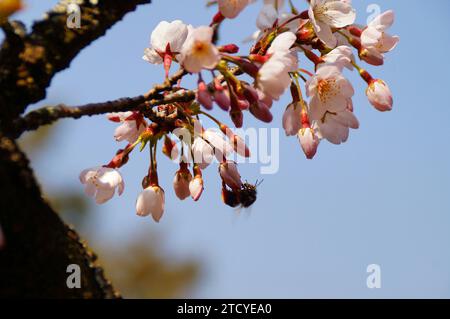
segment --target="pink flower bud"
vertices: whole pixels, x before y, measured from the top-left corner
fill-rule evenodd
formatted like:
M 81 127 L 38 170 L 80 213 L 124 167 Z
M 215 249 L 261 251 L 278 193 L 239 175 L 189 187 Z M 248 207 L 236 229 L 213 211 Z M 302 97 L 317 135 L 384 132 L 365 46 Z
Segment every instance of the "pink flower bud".
M 238 53 L 239 51 L 239 47 L 237 45 L 233 44 L 229 44 L 222 46 L 218 48 L 220 52 L 232 54 Z
M 360 52 L 359 53 L 360 58 L 367 63 L 374 66 L 380 66 L 384 64 L 384 56 L 377 51 L 369 48 L 362 48 Z
M 246 100 L 242 99 L 238 99 L 237 104 L 238 108 L 243 111 L 244 110 L 248 110 L 250 106 L 250 103 Z
M 224 110 L 224 111 L 228 111 L 230 108 L 231 102 L 229 96 L 225 93 L 223 88 L 221 89 L 216 89 L 214 93 L 214 100 L 220 108 Z
M 213 106 L 213 101 L 209 91 L 205 82 L 201 80 L 198 84 L 197 101 L 208 110 L 211 110 Z
M 371 104 L 378 110 L 382 112 L 391 111 L 393 106 L 393 98 L 390 89 L 386 83 L 382 80 L 377 79 L 372 81 L 368 87 L 366 91 L 367 96 Z
M 184 168 L 180 168 L 175 175 L 173 183 L 174 190 L 176 195 L 180 200 L 184 200 L 191 195 L 190 189 L 189 187 L 190 183 L 192 180 L 192 175 L 186 167 Z
M 265 104 L 261 102 L 253 104 L 250 107 L 250 112 L 258 119 L 266 123 L 268 123 L 272 122 L 273 118 L 273 116 L 269 108 L 266 104 Z
M 315 155 L 317 151 L 319 143 L 319 140 L 317 136 L 312 128 L 303 128 L 298 131 L 298 137 L 302 148 L 307 158 L 308 159 L 312 159 Z
M 301 116 L 302 108 L 300 103 L 291 103 L 287 108 L 283 116 L 283 127 L 285 131 L 287 136 L 295 136 L 302 127 L 301 118 Z
M 220 164 L 219 171 L 221 177 L 223 181 L 228 186 L 232 189 L 234 190 L 236 189 L 240 189 L 242 185 L 241 177 L 237 169 L 237 167 L 236 163 L 232 162 L 228 162 Z
M 230 112 L 230 116 L 236 128 L 242 128 L 243 124 L 243 112 L 239 109 L 237 110 L 231 110 Z
M 203 192 L 204 188 L 203 180 L 202 176 L 198 175 L 196 175 L 194 179 L 189 183 L 189 187 L 190 193 L 191 196 L 194 201 L 198 201 L 200 198 Z
M 244 88 L 244 92 L 243 92 L 245 97 L 248 101 L 251 104 L 256 103 L 258 102 L 260 98 L 259 97 L 258 92 L 256 89 L 249 85 L 245 85 Z
M 273 99 L 271 97 L 260 90 L 257 90 L 259 99 L 259 101 L 263 103 L 270 109 L 272 107 L 273 103 Z

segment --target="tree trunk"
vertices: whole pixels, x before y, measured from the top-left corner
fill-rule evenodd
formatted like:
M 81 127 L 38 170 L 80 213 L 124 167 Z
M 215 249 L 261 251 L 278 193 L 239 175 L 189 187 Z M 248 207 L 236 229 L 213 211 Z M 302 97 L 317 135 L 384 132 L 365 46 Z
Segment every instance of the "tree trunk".
M 67 16 L 63 5 L 49 12 L 45 19 L 34 24 L 33 31 L 27 34 L 20 23 L 9 23 L 1 26 L 7 35 L 0 52 L 0 238 L 0 262 L 0 297 L 57 298 L 115 298 L 120 297 L 105 277 L 102 270 L 96 263 L 96 257 L 80 239 L 76 232 L 65 225 L 44 199 L 26 156 L 19 148 L 15 140 L 8 136 L 9 125 L 25 111 L 28 105 L 45 98 L 46 89 L 56 73 L 68 67 L 73 58 L 84 48 L 101 36 L 127 13 L 136 9 L 139 4 L 150 3 L 150 0 L 100 0 L 96 5 L 86 0 L 80 5 L 82 14 L 81 20 L 82 28 L 73 30 L 66 27 Z M 67 279 L 72 274 L 67 272 L 68 265 L 79 265 L 81 272 L 81 288 L 68 289 Z
M 34 176 L 26 157 L 20 150 L 14 141 L 0 134 L 0 224 L 3 230 L 4 244 L 0 252 L 0 296 L 4 297 L 51 298 L 113 298 L 119 296 L 105 278 L 102 269 L 96 265 L 96 257 L 80 239 L 76 232 L 64 224 L 59 217 L 42 197 Z M 70 273 L 66 273 L 68 265 L 77 264 L 81 271 L 81 289 L 69 289 L 66 282 Z

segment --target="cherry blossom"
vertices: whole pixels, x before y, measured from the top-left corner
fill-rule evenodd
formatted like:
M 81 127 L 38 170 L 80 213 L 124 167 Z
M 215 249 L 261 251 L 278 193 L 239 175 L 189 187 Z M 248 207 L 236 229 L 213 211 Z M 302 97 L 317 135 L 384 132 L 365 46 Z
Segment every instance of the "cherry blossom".
M 276 37 L 271 44 L 271 45 L 267 53 L 270 54 L 274 54 L 278 52 L 281 53 L 294 52 L 290 50 L 292 49 L 291 48 L 294 44 L 297 38 L 295 34 L 292 32 L 288 31 L 281 34 Z
M 322 57 L 322 59 L 326 64 L 330 65 L 334 65 L 336 66 L 342 71 L 343 68 L 348 68 L 349 70 L 353 70 L 352 60 L 353 62 L 354 60 L 354 56 L 352 50 L 349 46 L 343 45 L 337 47 Z
M 268 51 L 269 58 L 260 69 L 257 76 L 257 88 L 265 95 L 269 97 L 273 100 L 278 100 L 281 96 L 291 84 L 291 79 L 289 72 L 296 70 L 298 61 L 296 53 L 290 49 L 296 40 L 296 36 L 291 32 L 285 32 L 276 37 L 272 43 Z
M 333 113 L 342 111 L 346 109 L 354 93 L 353 85 L 342 75 L 339 68 L 333 65 L 321 65 L 314 76 L 307 83 L 307 88 L 306 92 L 309 97 L 311 97 L 310 103 L 311 117 L 314 120 L 321 120 L 325 113 L 329 112 Z
M 257 87 L 265 94 L 274 100 L 278 100 L 281 96 L 291 84 L 291 78 L 289 74 L 290 71 L 295 68 L 295 64 L 296 62 L 292 55 L 288 52 L 275 52 L 271 58 L 263 65 L 259 71 L 257 81 Z
M 318 131 L 318 137 L 326 139 L 330 142 L 337 145 L 344 143 L 348 140 L 350 128 L 355 129 L 359 129 L 359 123 L 357 119 L 354 114 L 350 110 L 346 109 L 335 113 L 326 113 L 321 120 L 317 121 Z
M 118 122 L 123 123 L 117 127 L 114 134 L 114 138 L 119 142 L 127 140 L 130 143 L 134 143 L 145 130 L 147 126 L 147 124 L 145 120 L 141 114 L 129 111 L 130 112 L 116 113 L 112 113 L 108 115 L 108 119 L 114 122 Z
M 350 3 L 339 0 L 311 0 L 308 14 L 317 35 L 328 47 L 332 48 L 336 47 L 337 41 L 336 37 L 333 34 L 332 28 L 341 28 L 353 24 L 356 18 L 356 14 Z
M 256 40 L 263 32 L 265 30 L 272 28 L 277 21 L 279 25 L 286 24 L 286 28 L 290 31 L 295 33 L 298 29 L 300 25 L 302 25 L 305 20 L 301 19 L 295 19 L 291 22 L 287 21 L 291 19 L 296 15 L 286 12 L 281 12 L 280 9 L 283 5 L 278 4 L 278 10 L 273 3 L 266 3 L 261 10 L 258 16 L 256 23 L 257 28 L 259 29 L 251 39 Z
M 193 144 L 192 145 L 192 151 L 194 158 L 194 162 L 199 165 L 200 169 L 204 170 L 205 169 L 211 164 L 214 159 L 214 150 L 212 146 L 201 137 L 196 137 Z
M 104 167 L 97 167 L 93 168 L 87 169 L 81 172 L 79 178 L 81 183 L 85 185 L 85 192 L 87 195 L 95 198 L 97 204 L 103 204 L 110 200 L 114 195 L 117 188 L 119 196 L 123 193 L 125 185 L 121 175 L 118 170 L 112 168 Z
M 214 69 L 220 60 L 220 54 L 218 49 L 212 42 L 214 31 L 211 27 L 202 26 L 191 30 L 181 51 L 180 63 L 183 65 L 186 70 L 192 73 L 197 73 L 204 69 Z
M 203 132 L 203 139 L 204 139 L 209 142 L 210 145 L 214 147 L 215 151 L 215 154 L 218 160 L 221 161 L 222 157 L 229 155 L 232 151 L 233 153 L 233 148 L 231 144 L 226 140 L 224 136 L 220 134 L 217 130 L 211 129 L 209 129 Z
M 358 88 L 365 91 L 369 101 L 378 111 L 390 111 L 393 106 L 393 95 L 386 83 L 373 76 L 359 65 L 362 60 L 374 66 L 383 65 L 385 53 L 391 51 L 399 43 L 399 37 L 386 34 L 394 21 L 394 11 L 386 11 L 366 26 L 355 24 L 356 14 L 349 0 L 329 0 L 291 1 L 287 7 L 284 0 L 264 0 L 262 8 L 255 20 L 259 30 L 252 39 L 252 46 L 248 52 L 241 52 L 237 44 L 240 39 L 230 43 L 221 43 L 222 23 L 233 23 L 225 19 L 235 19 L 253 0 L 218 0 L 210 3 L 218 5 L 219 12 L 212 18 L 210 26 L 193 27 L 178 20 L 160 23 L 152 33 L 150 47 L 145 50 L 145 59 L 151 63 L 163 64 L 166 74 L 160 85 L 156 85 L 137 98 L 128 100 L 131 104 L 118 109 L 129 111 L 108 114 L 108 119 L 119 124 L 114 135 L 116 141 L 128 141 L 127 147 L 117 151 L 112 160 L 105 166 L 83 171 L 80 177 L 88 195 L 95 197 L 98 203 L 103 203 L 112 198 L 118 188 L 119 196 L 124 190 L 124 183 L 118 170 L 135 158 L 129 155 L 148 148 L 149 166 L 142 183 L 144 189 L 137 199 L 136 210 L 139 216 L 151 216 L 159 222 L 164 212 L 165 194 L 158 181 L 159 152 L 173 160 L 178 160 L 179 168 L 172 179 L 174 196 L 183 201 L 189 197 L 198 202 L 205 190 L 203 171 L 215 162 L 222 187 L 222 199 L 226 205 L 236 208 L 247 195 L 251 204 L 256 193 L 256 186 L 243 181 L 233 158 L 244 159 L 250 158 L 250 148 L 233 129 L 244 127 L 248 115 L 269 124 L 282 113 L 282 126 L 287 136 L 296 136 L 307 159 L 316 157 L 320 143 L 340 144 L 348 141 L 351 129 L 358 129 L 360 124 L 354 113 L 353 98 L 356 90 L 343 72 L 355 71 L 366 84 Z M 278 103 L 289 87 L 292 101 L 286 108 Z M 171 62 L 177 62 L 181 70 L 169 76 Z M 195 85 L 185 79 L 193 76 L 197 80 Z M 215 114 L 226 112 L 227 121 Z M 235 128 L 227 126 L 231 121 Z
M 373 65 L 379 65 L 383 64 L 384 54 L 391 51 L 396 47 L 400 40 L 398 36 L 391 36 L 385 32 L 393 25 L 395 16 L 393 11 L 389 10 L 378 16 L 372 21 L 368 25 L 363 31 L 361 35 L 361 43 L 363 47 L 362 51 L 360 55 L 365 61 Z
M 176 20 L 172 22 L 161 21 L 151 34 L 150 47 L 145 49 L 143 59 L 152 64 L 158 64 L 165 63 L 166 74 L 167 73 L 173 58 L 178 59 L 181 50 L 187 38 L 189 31 L 189 27 L 180 20 Z
M 279 17 L 279 12 L 275 7 L 273 4 L 265 4 L 261 10 L 259 14 L 257 19 L 256 24 L 259 30 L 253 38 L 255 40 L 259 37 L 262 32 L 260 31 L 263 31 L 272 27 Z

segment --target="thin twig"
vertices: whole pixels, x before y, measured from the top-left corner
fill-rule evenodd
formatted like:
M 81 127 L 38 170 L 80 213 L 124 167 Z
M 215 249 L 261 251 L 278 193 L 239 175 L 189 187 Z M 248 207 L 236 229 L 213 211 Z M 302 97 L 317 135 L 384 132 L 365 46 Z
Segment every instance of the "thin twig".
M 162 84 L 156 85 L 146 94 L 130 98 L 121 98 L 116 100 L 98 103 L 90 103 L 85 105 L 72 107 L 62 104 L 44 107 L 28 113 L 28 114 L 13 121 L 8 127 L 8 135 L 16 138 L 20 136 L 23 132 L 35 130 L 41 126 L 51 124 L 60 119 L 67 118 L 77 119 L 86 116 L 91 116 L 114 112 L 123 112 L 133 110 L 145 110 L 152 106 L 184 101 L 195 98 L 195 92 L 187 91 L 183 91 L 183 94 L 177 93 L 164 96 L 160 93 L 170 90 L 181 78 L 187 74 L 182 68 Z
M 64 104 L 44 107 L 28 113 L 28 114 L 15 120 L 9 125 L 6 131 L 8 136 L 15 138 L 19 137 L 26 131 L 32 131 L 37 129 L 42 126 L 51 124 L 60 119 L 68 118 L 77 119 L 86 116 L 92 116 L 115 112 L 138 111 L 146 111 L 145 115 L 153 121 L 157 121 L 158 119 L 153 112 L 149 112 L 153 106 L 162 105 L 178 102 L 187 102 L 195 99 L 196 90 L 184 90 L 164 96 L 162 93 L 171 90 L 178 81 L 188 74 L 184 69 L 180 69 L 162 84 L 156 85 L 149 91 L 145 94 L 131 98 L 122 98 L 110 101 L 98 103 L 90 103 L 85 105 L 70 107 Z M 239 74 L 240 70 L 238 67 L 229 69 L 232 74 Z M 221 82 L 225 81 L 223 75 L 220 75 L 216 78 Z M 208 85 L 213 88 L 214 81 Z
M 20 136 L 23 132 L 35 130 L 41 126 L 51 124 L 61 119 L 67 118 L 78 119 L 85 116 L 91 116 L 117 112 L 124 112 L 133 110 L 140 111 L 149 111 L 145 114 L 153 121 L 157 121 L 157 117 L 155 113 L 150 111 L 153 106 L 169 104 L 177 102 L 187 102 L 195 99 L 195 91 L 183 91 L 167 95 L 161 98 L 153 99 L 145 101 L 144 96 L 139 96 L 135 98 L 127 98 L 101 103 L 93 103 L 75 107 L 70 107 L 63 104 L 53 106 L 45 107 L 29 113 L 27 115 L 16 120 L 12 124 L 12 128 L 8 133 L 9 136 L 16 138 Z

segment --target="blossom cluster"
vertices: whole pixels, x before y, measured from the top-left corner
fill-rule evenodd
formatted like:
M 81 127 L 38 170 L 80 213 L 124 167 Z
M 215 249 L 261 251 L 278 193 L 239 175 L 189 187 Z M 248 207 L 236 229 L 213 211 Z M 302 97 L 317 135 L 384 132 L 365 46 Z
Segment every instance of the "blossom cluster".
M 250 153 L 243 140 L 226 125 L 210 114 L 215 105 L 227 113 L 236 128 L 243 128 L 245 111 L 263 122 L 272 122 L 276 102 L 289 91 L 293 99 L 284 111 L 282 125 L 287 136 L 296 136 L 306 157 L 311 160 L 316 154 L 320 143 L 325 140 L 337 145 L 348 141 L 350 129 L 358 129 L 359 122 L 354 113 L 352 98 L 355 92 L 352 83 L 344 76 L 344 71 L 357 71 L 366 84 L 365 90 L 368 100 L 376 110 L 383 112 L 393 110 L 393 97 L 385 81 L 373 77 L 359 65 L 360 61 L 373 66 L 383 66 L 386 54 L 398 44 L 400 38 L 387 34 L 394 21 L 394 11 L 386 11 L 365 26 L 355 24 L 356 13 L 350 0 L 309 0 L 301 12 L 290 0 L 289 7 L 281 0 L 265 0 L 256 22 L 258 30 L 251 37 L 253 44 L 248 54 L 239 54 L 239 47 L 235 44 L 217 45 L 216 40 L 221 25 L 234 19 L 255 0 L 217 0 L 218 11 L 209 26 L 192 26 L 179 20 L 159 23 L 152 33 L 149 47 L 145 49 L 143 59 L 150 63 L 162 65 L 168 82 L 174 62 L 187 74 L 195 75 L 198 85 L 194 90 L 183 89 L 181 82 L 167 90 L 164 94 L 176 94 L 182 98 L 188 92 L 195 92 L 195 99 L 160 105 L 152 108 L 108 115 L 109 120 L 119 123 L 114 135 L 117 142 L 127 141 L 128 145 L 119 151 L 109 164 L 83 171 L 80 176 L 81 182 L 86 185 L 86 193 L 96 198 L 97 203 L 101 204 L 124 191 L 124 181 L 118 170 L 127 163 L 130 155 L 136 147 L 150 149 L 150 167 L 142 183 L 144 191 L 137 198 L 136 209 L 138 216 L 151 216 L 158 222 L 164 213 L 165 193 L 158 180 L 156 159 L 158 141 L 162 141 L 162 153 L 172 159 L 179 158 L 179 168 L 174 177 L 173 186 L 176 196 L 182 200 L 190 197 L 195 201 L 199 200 L 204 190 L 203 172 L 215 159 L 222 182 L 222 200 L 229 206 L 250 206 L 256 199 L 256 186 L 242 181 L 236 163 L 228 159 L 233 151 L 244 157 L 249 157 Z M 212 120 L 218 129 L 205 129 L 200 122 L 201 117 Z M 206 76 L 211 76 L 211 81 L 206 80 Z

